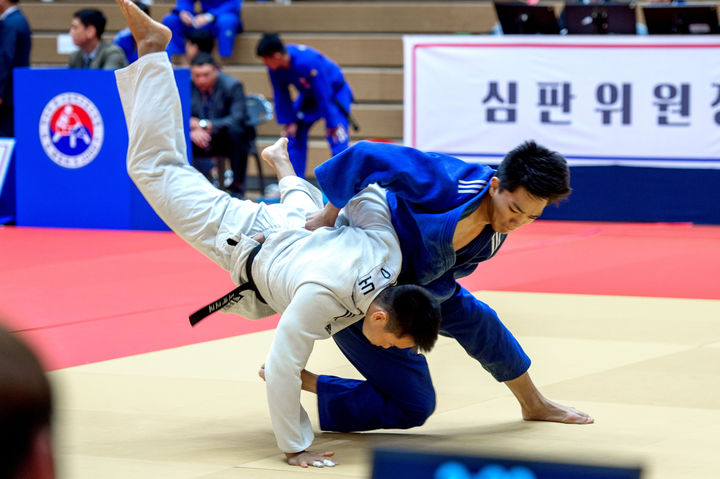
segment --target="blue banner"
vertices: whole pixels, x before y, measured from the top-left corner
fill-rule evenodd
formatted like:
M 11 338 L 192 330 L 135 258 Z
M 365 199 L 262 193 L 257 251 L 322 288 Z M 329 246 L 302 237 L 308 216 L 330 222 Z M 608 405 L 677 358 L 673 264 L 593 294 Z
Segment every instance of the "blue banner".
M 162 230 L 168 228 L 152 210 L 127 175 L 125 164 L 128 138 L 124 115 L 116 85 L 114 72 L 102 70 L 46 69 L 15 69 L 15 111 L 16 151 L 17 225 L 24 226 Z M 188 69 L 175 70 L 185 119 L 189 119 L 190 78 Z

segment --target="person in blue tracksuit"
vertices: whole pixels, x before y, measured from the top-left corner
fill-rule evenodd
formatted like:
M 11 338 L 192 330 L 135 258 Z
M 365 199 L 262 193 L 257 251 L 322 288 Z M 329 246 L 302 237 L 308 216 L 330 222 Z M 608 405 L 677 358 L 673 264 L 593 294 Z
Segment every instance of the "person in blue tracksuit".
M 202 29 L 210 31 L 217 40 L 218 52 L 221 58 L 226 59 L 233 55 L 235 36 L 243 31 L 241 16 L 242 0 L 200 0 L 201 10 L 198 14 L 195 10 L 196 0 L 177 0 L 176 8 L 161 21 L 172 31 L 172 39 L 167 48 L 167 52 L 171 57 L 185 54 L 185 37 L 195 29 Z
M 125 28 L 116 34 L 113 39 L 113 43 L 120 47 L 125 54 L 128 64 L 132 63 L 138 59 L 137 45 L 129 28 Z M 148 16 L 150 15 L 149 7 L 145 4 L 137 0 L 134 0 L 135 5 Z
M 283 136 L 287 136 L 289 140 L 288 149 L 291 161 L 298 176 L 305 178 L 307 154 L 308 133 L 312 125 L 321 118 L 325 120 L 326 136 L 333 156 L 347 149 L 349 142 L 348 129 L 351 104 L 353 100 L 353 93 L 338 65 L 318 51 L 304 45 L 285 45 L 277 34 L 264 34 L 257 46 L 257 54 L 268 68 L 269 76 L 272 83 L 277 122 L 284 126 Z M 292 84 L 298 91 L 298 97 L 293 101 L 288 88 Z
M 493 310 L 459 285 L 456 280 L 472 273 L 479 263 L 495 256 L 509 232 L 538 218 L 546 206 L 566 197 L 570 193 L 568 168 L 564 157 L 532 142 L 526 142 L 508 154 L 496 171 L 487 165 L 470 164 L 446 155 L 422 152 L 413 148 L 383 143 L 360 142 L 315 168 L 315 176 L 329 201 L 325 208 L 308 218 L 308 230 L 333 224 L 341 207 L 368 184 L 376 183 L 387 190 L 386 197 L 404 257 L 399 282 L 424 285 L 442 304 L 441 334 L 455 338 L 497 380 L 505 383 L 520 402 L 524 419 L 574 423 L 590 423 L 594 420 L 584 412 L 547 400 L 535 387 L 528 373 L 531 360 Z M 325 430 L 352 431 L 386 428 L 407 428 L 422 425 L 435 408 L 435 396 L 425 358 L 409 350 L 375 348 L 363 339 L 359 330 L 351 327 L 333 337 L 339 347 L 368 382 L 327 376 L 312 376 L 314 383 L 307 389 L 317 393 L 321 428 Z

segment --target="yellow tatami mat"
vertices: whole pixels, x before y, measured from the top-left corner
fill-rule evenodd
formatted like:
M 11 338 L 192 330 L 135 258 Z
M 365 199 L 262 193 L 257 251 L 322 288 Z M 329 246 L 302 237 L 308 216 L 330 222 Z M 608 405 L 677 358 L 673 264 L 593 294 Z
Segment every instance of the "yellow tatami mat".
M 597 423 L 585 426 L 522 422 L 518 405 L 506 386 L 497 383 L 452 340 L 442 338 L 428 357 L 438 397 L 437 410 L 423 427 L 405 431 L 384 431 L 356 434 L 320 433 L 317 429 L 317 410 L 312 393 L 303 393 L 304 403 L 316 427 L 315 450 L 334 450 L 341 465 L 334 468 L 304 470 L 286 465 L 274 439 L 267 410 L 264 383 L 256 374 L 270 346 L 273 330 L 50 372 L 57 398 L 55 433 L 59 477 L 70 479 L 175 479 L 284 478 L 313 473 L 319 477 L 370 477 L 370 451 L 375 444 L 420 448 L 431 451 L 494 454 L 606 464 L 617 462 L 643 465 L 646 479 L 720 478 L 720 305 L 720 301 L 525 293 L 479 292 L 478 297 L 494 307 L 534 361 L 529 372 L 541 391 L 550 399 L 582 409 L 594 416 Z M 332 340 L 317 342 L 308 367 L 312 372 L 358 377 Z

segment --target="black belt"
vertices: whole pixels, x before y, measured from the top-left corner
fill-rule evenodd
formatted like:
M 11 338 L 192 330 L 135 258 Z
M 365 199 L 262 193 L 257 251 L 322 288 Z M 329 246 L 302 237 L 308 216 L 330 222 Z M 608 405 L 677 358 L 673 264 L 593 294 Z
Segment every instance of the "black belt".
M 267 304 L 259 292 L 252 278 L 251 271 L 253 261 L 263 245 L 259 244 L 250 253 L 246 262 L 246 273 L 247 281 L 215 301 L 207 305 L 190 315 L 189 319 L 192 326 L 195 326 L 198 322 L 232 302 L 236 302 L 240 300 L 244 291 L 253 291 L 260 302 Z
M 351 114 L 338 99 L 334 99 L 334 103 L 347 119 L 350 125 L 354 131 L 358 131 L 360 127 L 359 126 Z

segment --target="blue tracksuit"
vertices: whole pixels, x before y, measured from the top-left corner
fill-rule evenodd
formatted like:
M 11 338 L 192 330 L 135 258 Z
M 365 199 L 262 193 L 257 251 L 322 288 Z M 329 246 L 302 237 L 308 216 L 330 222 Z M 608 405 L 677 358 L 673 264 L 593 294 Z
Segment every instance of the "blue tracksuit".
M 241 16 L 242 0 L 200 0 L 202 13 L 211 13 L 214 17 L 214 21 L 201 28 L 210 31 L 217 40 L 217 46 L 219 55 L 224 58 L 232 57 L 236 35 L 243 31 Z M 183 11 L 194 13 L 196 0 L 178 0 L 175 9 L 163 19 L 163 23 L 172 31 L 172 38 L 167 48 L 168 55 L 185 54 L 185 38 L 193 28 L 184 24 L 180 19 L 178 12 Z
M 298 176 L 305 177 L 308 133 L 313 123 L 324 117 L 327 129 L 341 127 L 348 133 L 348 117 L 353 97 L 352 92 L 339 66 L 315 49 L 302 45 L 287 45 L 286 49 L 290 56 L 290 68 L 279 68 L 275 70 L 268 70 L 274 93 L 274 100 L 277 122 L 283 125 L 297 123 L 297 132 L 295 138 L 289 138 L 288 149 L 290 159 Z M 348 147 L 347 134 L 338 141 L 329 135 L 327 138 L 332 154 L 336 155 Z M 293 85 L 299 94 L 294 103 L 290 96 L 289 85 Z
M 489 224 L 470 244 L 455 252 L 452 241 L 457 222 L 478 208 L 487 190 L 495 171 L 487 165 L 470 164 L 446 155 L 422 152 L 412 148 L 384 143 L 360 142 L 316 168 L 315 175 L 330 202 L 340 208 L 355 194 L 373 182 L 385 188 L 394 226 L 399 238 L 404 260 L 399 282 L 421 284 L 441 301 L 442 315 L 441 333 L 454 338 L 499 381 L 515 379 L 529 369 L 530 360 L 513 336 L 503 325 L 494 311 L 457 284 L 456 279 L 471 274 L 479 262 L 490 259 L 504 242 L 506 234 L 495 233 Z M 365 340 L 359 328 L 350 327 L 333 336 L 341 349 L 368 381 L 357 381 L 321 375 L 318 384 L 318 399 L 322 429 L 344 431 L 410 427 L 422 424 L 434 408 L 435 398 L 425 358 L 408 350 L 384 349 L 373 346 Z
M 129 28 L 125 28 L 117 33 L 113 39 L 113 43 L 119 46 L 124 52 L 128 62 L 128 64 L 132 63 L 138 59 L 137 47 Z

